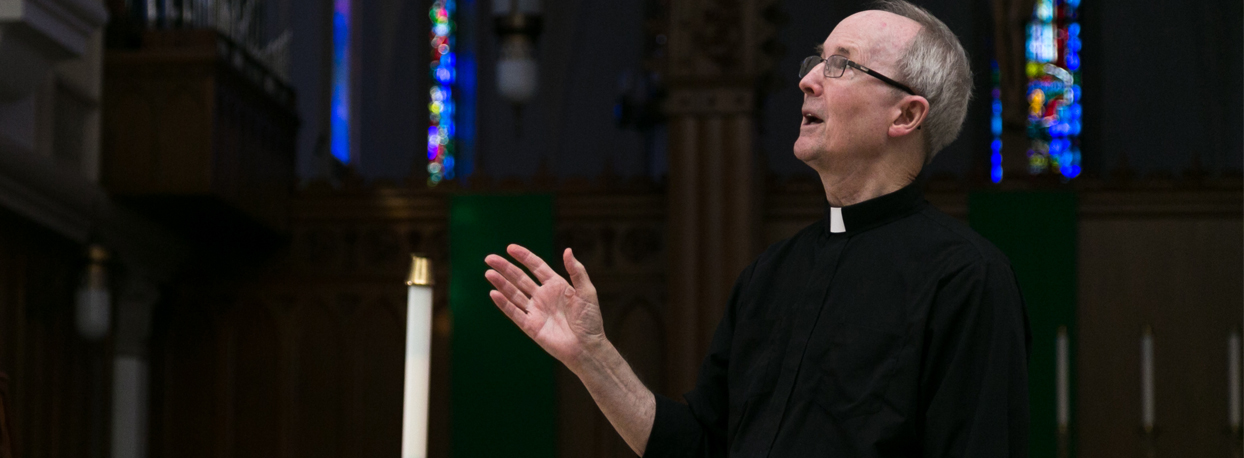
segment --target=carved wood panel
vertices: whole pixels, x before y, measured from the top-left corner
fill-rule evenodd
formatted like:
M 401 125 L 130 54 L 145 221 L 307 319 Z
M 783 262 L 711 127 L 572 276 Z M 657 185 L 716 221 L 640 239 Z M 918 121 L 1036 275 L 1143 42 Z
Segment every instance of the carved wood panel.
M 452 327 L 445 293 L 448 282 L 445 194 L 422 191 L 372 189 L 355 192 L 307 193 L 295 203 L 291 242 L 275 260 L 257 268 L 259 278 L 236 285 L 191 280 L 162 312 L 156 323 L 156 370 L 153 425 L 159 425 L 153 456 L 181 455 L 182 444 L 193 444 L 205 456 L 312 456 L 327 457 L 396 455 L 400 444 L 401 388 L 405 293 L 402 283 L 412 251 L 432 257 L 436 274 L 430 456 L 449 456 L 448 347 Z M 557 195 L 557 248 L 573 247 L 599 289 L 607 332 L 647 384 L 659 391 L 663 385 L 665 250 L 662 196 L 654 191 L 633 192 L 568 192 Z M 574 377 L 560 368 L 559 383 L 561 456 L 624 456 L 630 452 Z

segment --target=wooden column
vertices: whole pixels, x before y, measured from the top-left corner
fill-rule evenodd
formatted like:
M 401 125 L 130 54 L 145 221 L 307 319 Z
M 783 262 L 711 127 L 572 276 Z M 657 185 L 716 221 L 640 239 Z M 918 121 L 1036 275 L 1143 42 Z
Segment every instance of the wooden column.
M 669 345 L 667 357 L 667 394 L 680 395 L 692 387 L 737 275 L 756 254 L 759 234 L 758 187 L 762 162 L 758 160 L 754 143 L 756 84 L 766 60 L 760 49 L 761 38 L 773 31 L 760 17 L 770 1 L 698 1 L 671 2 L 668 70 L 670 95 L 666 109 L 670 125 L 668 209 L 669 259 L 668 281 L 669 301 Z

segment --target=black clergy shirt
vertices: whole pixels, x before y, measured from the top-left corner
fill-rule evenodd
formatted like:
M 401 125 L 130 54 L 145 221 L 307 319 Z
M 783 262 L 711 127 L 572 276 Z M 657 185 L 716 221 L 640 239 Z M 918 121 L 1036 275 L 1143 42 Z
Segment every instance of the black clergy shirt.
M 833 208 L 826 206 L 826 218 L 771 246 L 739 276 L 693 390 L 685 395 L 686 405 L 658 395 L 655 420 L 644 457 L 1022 457 L 1027 455 L 1028 415 L 1027 356 L 1030 343 L 1026 311 L 1008 260 L 993 245 L 958 221 L 934 209 L 922 197 L 919 180 L 905 189 L 839 210 L 845 232 L 831 233 Z

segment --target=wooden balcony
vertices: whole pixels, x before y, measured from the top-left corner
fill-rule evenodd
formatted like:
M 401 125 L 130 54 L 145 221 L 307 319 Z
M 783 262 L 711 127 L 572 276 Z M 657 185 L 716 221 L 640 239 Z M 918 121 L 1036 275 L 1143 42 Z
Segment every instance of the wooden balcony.
M 211 30 L 147 31 L 138 49 L 108 49 L 104 62 L 103 119 L 101 184 L 119 200 L 133 204 L 140 210 L 196 239 L 281 236 L 287 232 L 289 199 L 294 185 L 295 136 L 298 125 L 292 90 L 233 42 Z

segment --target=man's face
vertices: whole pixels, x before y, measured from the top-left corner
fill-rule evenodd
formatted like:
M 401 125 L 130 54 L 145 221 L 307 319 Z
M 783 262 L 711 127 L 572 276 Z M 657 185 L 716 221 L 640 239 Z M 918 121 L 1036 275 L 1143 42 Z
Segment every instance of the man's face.
M 864 159 L 881 153 L 887 138 L 889 125 L 899 113 L 898 103 L 902 94 L 880 80 L 850 67 L 838 78 L 825 78 L 823 62 L 806 75 L 798 84 L 804 95 L 800 134 L 794 146 L 795 156 L 819 171 L 832 169 L 834 165 L 855 159 Z M 848 17 L 838 24 L 821 46 L 821 58 L 840 55 L 893 79 L 897 73 L 896 63 L 910 41 L 920 29 L 919 24 L 907 18 L 883 11 L 865 11 Z

